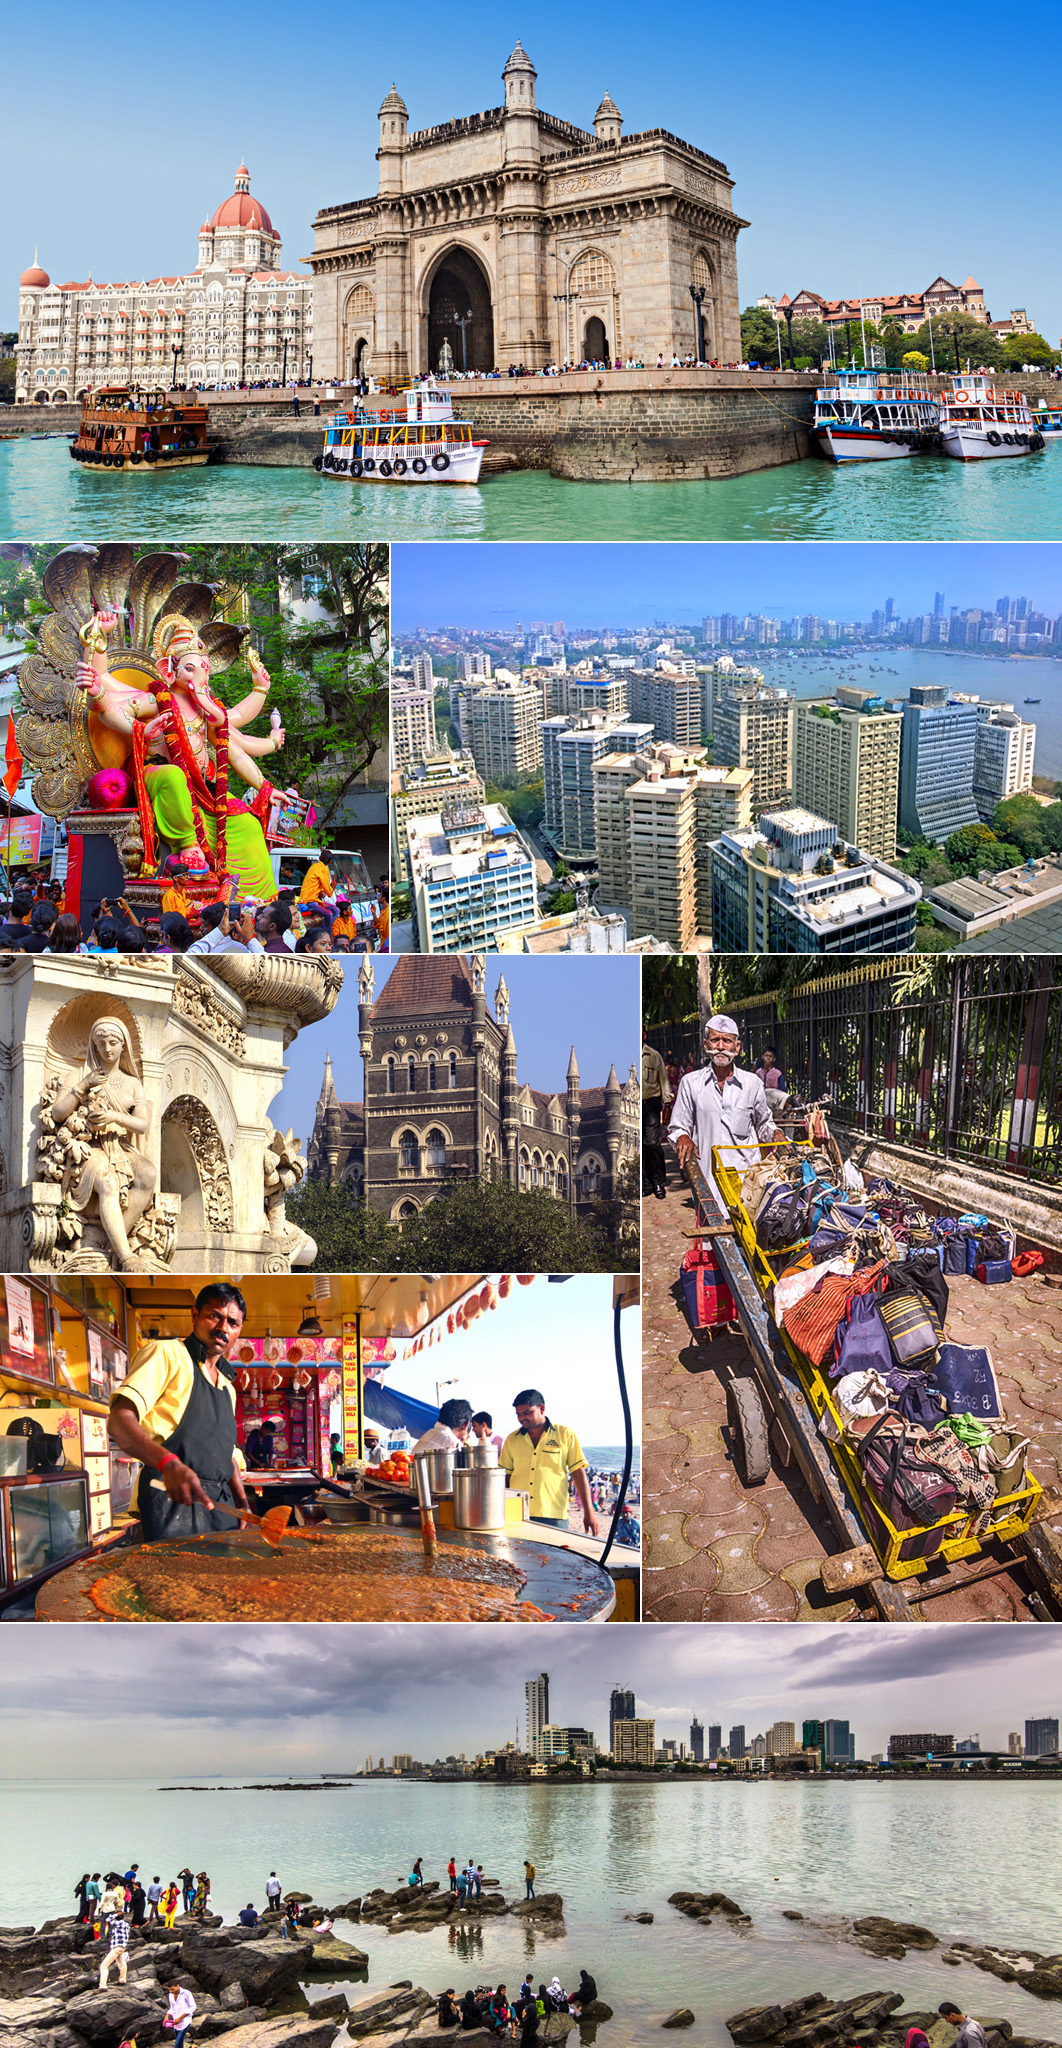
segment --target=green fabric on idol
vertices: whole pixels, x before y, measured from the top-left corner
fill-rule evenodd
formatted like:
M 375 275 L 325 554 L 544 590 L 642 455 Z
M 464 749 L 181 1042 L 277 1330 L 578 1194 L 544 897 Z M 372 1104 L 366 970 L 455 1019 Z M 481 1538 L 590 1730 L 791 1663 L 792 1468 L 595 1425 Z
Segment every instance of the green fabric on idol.
M 226 822 L 227 867 L 241 893 L 257 895 L 264 900 L 274 900 L 277 889 L 261 824 L 257 818 L 248 812 L 229 815 Z M 178 851 L 197 851 L 191 796 L 183 770 L 174 765 L 148 766 L 145 776 L 158 834 Z M 216 851 L 216 819 L 206 811 L 202 812 L 205 835 L 212 852 Z

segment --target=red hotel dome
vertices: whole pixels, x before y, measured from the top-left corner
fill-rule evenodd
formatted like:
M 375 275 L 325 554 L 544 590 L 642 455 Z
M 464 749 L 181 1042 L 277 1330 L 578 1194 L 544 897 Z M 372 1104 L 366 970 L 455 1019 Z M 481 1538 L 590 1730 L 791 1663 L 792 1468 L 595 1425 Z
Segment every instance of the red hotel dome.
M 211 230 L 236 227 L 241 229 L 258 228 L 271 236 L 275 233 L 268 211 L 250 193 L 248 168 L 242 162 L 235 174 L 235 193 L 217 208 L 208 224 Z
M 49 275 L 37 262 L 36 250 L 34 262 L 20 277 L 19 282 L 20 287 L 45 289 L 49 287 L 50 281 Z

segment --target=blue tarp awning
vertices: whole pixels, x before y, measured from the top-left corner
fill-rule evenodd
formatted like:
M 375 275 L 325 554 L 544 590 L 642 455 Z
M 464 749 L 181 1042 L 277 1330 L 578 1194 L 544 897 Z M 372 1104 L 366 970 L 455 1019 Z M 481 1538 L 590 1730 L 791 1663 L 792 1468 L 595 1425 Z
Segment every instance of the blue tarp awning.
M 364 1381 L 364 1414 L 366 1420 L 386 1429 L 407 1428 L 416 1440 L 438 1421 L 438 1410 L 430 1405 L 400 1392 L 373 1379 Z

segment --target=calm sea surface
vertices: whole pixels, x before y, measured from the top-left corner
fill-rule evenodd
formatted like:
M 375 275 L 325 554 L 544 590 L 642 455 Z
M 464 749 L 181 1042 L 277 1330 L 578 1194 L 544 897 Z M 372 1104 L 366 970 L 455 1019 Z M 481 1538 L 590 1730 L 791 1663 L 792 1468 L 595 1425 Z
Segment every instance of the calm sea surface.
M 828 659 L 815 650 L 808 658 L 790 654 L 766 660 L 767 650 L 751 648 L 738 651 L 741 662 L 761 665 L 767 678 L 806 697 L 832 692 L 840 681 L 872 687 L 887 698 L 906 699 L 912 683 L 939 683 L 954 691 L 1010 703 L 1037 728 L 1035 773 L 1062 777 L 1062 659 L 1017 655 L 1001 658 L 957 651 L 898 648 L 851 653 L 847 649 Z M 984 604 L 991 607 L 995 594 L 985 593 Z M 1029 696 L 1041 701 L 1027 704 Z
M 0 534 L 26 541 L 93 539 L 213 540 L 235 533 L 244 541 L 309 540 L 729 540 L 1040 540 L 1062 538 L 1062 450 L 1052 445 L 1027 460 L 959 464 L 940 457 L 839 468 L 818 458 L 737 478 L 673 484 L 622 485 L 566 482 L 535 470 L 499 476 L 474 489 L 358 488 L 330 484 L 311 470 L 232 466 L 149 477 L 141 473 L 103 474 L 71 462 L 65 440 L 0 442 Z
M 166 1793 L 153 1783 L 23 1783 L 2 1788 L 0 1925 L 24 1924 L 70 1910 L 72 1887 L 84 1869 L 139 1865 L 166 1878 L 183 1864 L 210 1870 L 216 1906 L 229 1918 L 251 1897 L 261 1907 L 267 1873 L 327 1904 L 401 1882 L 419 1853 L 428 1878 L 443 1878 L 449 1856 L 480 1861 L 510 1899 L 521 1895 L 523 1856 L 537 1864 L 539 1890 L 564 1894 L 567 1933 L 553 1940 L 506 1920 L 487 1920 L 472 1937 L 443 1930 L 390 1936 L 375 1928 L 339 1929 L 368 1952 L 370 1991 L 408 1977 L 432 1990 L 483 1982 L 518 1985 L 525 1971 L 571 1984 L 585 1964 L 617 2016 L 600 2037 L 604 2048 L 634 2048 L 674 2005 L 689 2004 L 698 2020 L 685 2037 L 699 2048 L 726 2048 L 722 2017 L 749 2004 L 819 1990 L 834 1996 L 871 1988 L 899 1990 L 911 2004 L 934 2005 L 950 1994 L 972 2013 L 1006 2015 L 1017 2031 L 1062 2041 L 1062 2008 L 967 1968 L 945 1968 L 932 1956 L 910 1954 L 904 1963 L 877 1961 L 829 1934 L 835 1916 L 877 1912 L 915 1920 L 950 1938 L 1008 1941 L 1057 1952 L 1062 1924 L 1062 1796 L 1056 1784 L 864 1783 L 578 1785 L 568 1788 L 369 1782 L 330 1792 L 241 1792 L 218 1780 L 218 1789 Z M 697 1927 L 665 1904 L 677 1888 L 726 1891 L 754 1917 L 752 1931 Z M 623 1913 L 654 1910 L 653 1927 L 625 1924 Z M 800 1910 L 815 1926 L 786 1922 L 784 1908 Z

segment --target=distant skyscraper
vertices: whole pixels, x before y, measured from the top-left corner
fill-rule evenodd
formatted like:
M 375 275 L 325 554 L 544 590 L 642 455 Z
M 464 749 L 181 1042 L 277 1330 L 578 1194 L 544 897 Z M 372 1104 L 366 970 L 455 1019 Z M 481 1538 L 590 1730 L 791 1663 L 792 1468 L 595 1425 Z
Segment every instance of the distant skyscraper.
M 1059 1719 L 1055 1718 L 1027 1719 L 1025 1725 L 1025 1753 L 1028 1758 L 1057 1754 L 1059 1747 Z
M 936 592 L 934 596 L 934 605 L 933 614 L 935 618 L 943 618 L 945 615 L 945 594 L 942 592 Z
M 818 1749 L 822 1751 L 825 1758 L 825 1724 L 820 1720 L 804 1720 L 802 1727 L 802 1748 L 807 1749 Z
M 538 1756 L 543 1731 L 549 1721 L 549 1675 L 544 1672 L 525 1682 L 526 1739 L 528 1752 L 534 1756 Z
M 738 1724 L 730 1728 L 729 1745 L 729 1753 L 732 1760 L 743 1758 L 746 1752 L 745 1731 L 744 1724 Z
M 709 1747 L 709 1761 L 716 1761 L 722 1746 L 722 1730 L 720 1724 L 710 1724 L 708 1729 Z
M 902 715 L 885 707 L 879 697 L 841 685 L 834 696 L 802 701 L 796 707 L 794 734 L 793 802 L 835 824 L 842 839 L 869 855 L 891 862 L 896 855 L 896 820 L 900 767 Z
M 884 615 L 886 623 L 890 623 L 894 621 L 896 617 L 896 603 L 895 599 L 890 597 L 886 601 Z
M 824 1761 L 847 1765 L 850 1757 L 850 1728 L 847 1720 L 827 1720 L 824 1724 Z
M 704 1754 L 704 1729 L 698 1718 L 694 1716 L 691 1723 L 690 1732 L 690 1747 L 692 1760 L 697 1763 L 703 1762 Z
M 615 1753 L 615 1733 L 617 1721 L 634 1720 L 636 1713 L 635 1695 L 633 1691 L 616 1688 L 611 1691 L 609 1719 L 610 1750 Z

